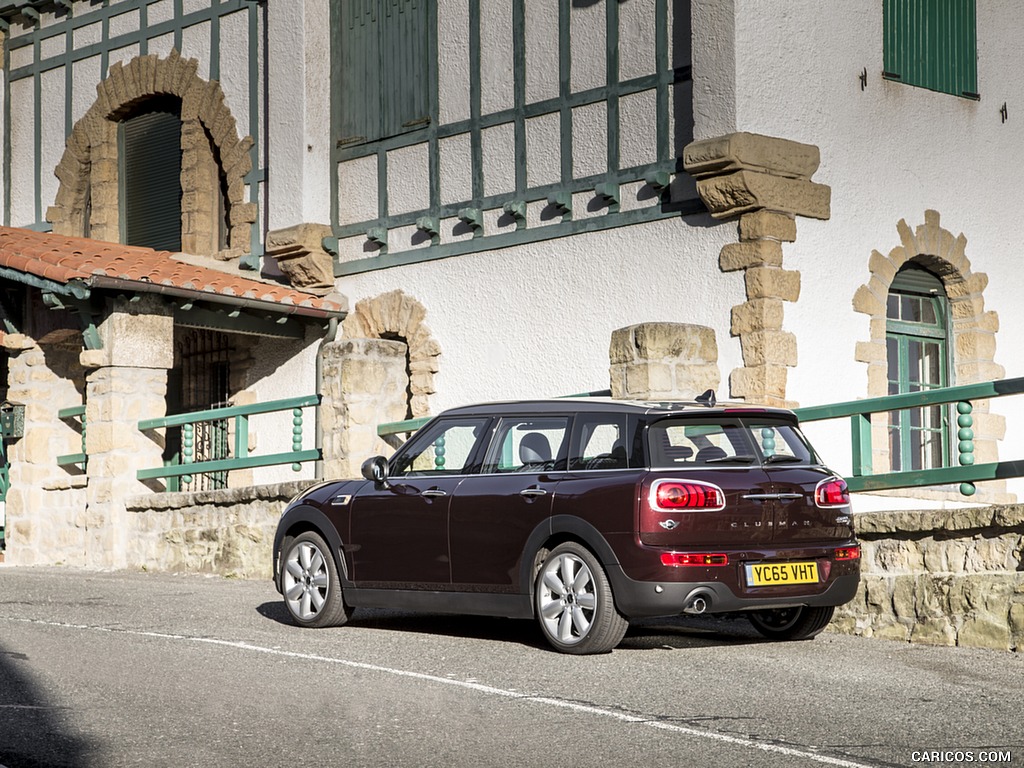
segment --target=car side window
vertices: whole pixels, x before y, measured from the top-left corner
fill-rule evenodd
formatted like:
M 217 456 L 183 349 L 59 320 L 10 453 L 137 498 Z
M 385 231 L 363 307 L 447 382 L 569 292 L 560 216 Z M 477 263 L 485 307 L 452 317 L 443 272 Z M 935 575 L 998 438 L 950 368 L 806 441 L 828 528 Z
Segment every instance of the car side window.
M 410 443 L 409 448 L 396 457 L 390 476 L 456 475 L 471 473 L 470 463 L 490 421 L 487 417 L 470 419 L 446 420 L 435 424 L 426 431 L 417 434 Z
M 483 473 L 543 472 L 564 470 L 569 417 L 555 417 L 529 418 L 517 417 L 513 418 L 502 418 L 499 422 L 483 467 Z
M 718 423 L 714 424 L 666 420 L 653 424 L 648 432 L 652 468 L 664 468 L 711 465 L 734 463 L 752 463 L 758 458 L 750 454 L 747 441 L 738 423 Z
M 619 469 L 628 467 L 628 448 L 626 444 L 626 416 L 617 414 L 602 414 L 594 416 L 577 417 L 574 429 L 574 439 L 569 464 L 571 470 Z

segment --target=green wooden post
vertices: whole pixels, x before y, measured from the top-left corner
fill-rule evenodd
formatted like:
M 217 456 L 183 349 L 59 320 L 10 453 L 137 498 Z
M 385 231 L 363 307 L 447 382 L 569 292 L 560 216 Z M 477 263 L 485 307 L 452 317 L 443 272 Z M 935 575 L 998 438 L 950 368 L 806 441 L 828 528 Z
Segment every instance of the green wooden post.
M 859 413 L 851 415 L 852 465 L 852 476 L 872 475 L 873 471 L 871 429 L 870 414 L 864 413 Z
M 248 456 L 248 441 L 249 437 L 248 422 L 248 415 L 244 414 L 240 414 L 235 417 L 235 449 L 234 454 L 236 458 L 244 458 Z

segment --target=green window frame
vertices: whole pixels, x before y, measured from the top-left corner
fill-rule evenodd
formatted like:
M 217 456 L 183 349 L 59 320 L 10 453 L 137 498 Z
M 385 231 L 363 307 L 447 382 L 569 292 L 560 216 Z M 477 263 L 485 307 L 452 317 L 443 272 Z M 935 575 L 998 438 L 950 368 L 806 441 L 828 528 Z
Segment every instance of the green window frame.
M 432 45 L 430 4 L 428 0 L 340 0 L 331 4 L 332 46 L 332 83 L 339 107 L 337 146 L 344 147 L 381 140 L 428 126 L 431 121 L 432 85 L 429 77 Z
M 125 119 L 118 125 L 119 171 L 122 243 L 175 252 L 181 251 L 182 207 L 181 169 L 182 163 L 180 101 L 156 99 L 141 112 Z
M 940 279 L 925 269 L 911 265 L 900 270 L 890 287 L 887 303 L 886 333 L 888 378 L 888 393 L 892 395 L 926 391 L 950 385 L 950 360 L 949 303 Z M 892 471 L 908 471 L 949 466 L 951 454 L 951 411 L 949 405 L 937 405 L 890 412 L 888 428 Z
M 884 52 L 883 77 L 907 84 L 975 100 L 979 99 L 977 73 L 976 0 L 885 0 L 883 8 L 883 46 Z

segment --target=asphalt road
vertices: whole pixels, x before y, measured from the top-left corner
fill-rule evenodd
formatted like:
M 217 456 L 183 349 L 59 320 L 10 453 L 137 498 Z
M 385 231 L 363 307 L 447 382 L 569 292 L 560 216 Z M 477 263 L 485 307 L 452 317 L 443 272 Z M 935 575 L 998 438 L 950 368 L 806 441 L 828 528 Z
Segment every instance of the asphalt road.
M 926 647 L 826 633 L 809 642 L 775 643 L 759 640 L 745 623 L 691 618 L 655 621 L 632 627 L 622 645 L 609 655 L 573 658 L 547 650 L 533 622 L 360 611 L 348 627 L 308 631 L 291 626 L 272 584 L 198 576 L 0 567 L 0 767 L 21 768 L 48 766 L 538 766 L 815 766 L 1024 765 L 1024 654 Z

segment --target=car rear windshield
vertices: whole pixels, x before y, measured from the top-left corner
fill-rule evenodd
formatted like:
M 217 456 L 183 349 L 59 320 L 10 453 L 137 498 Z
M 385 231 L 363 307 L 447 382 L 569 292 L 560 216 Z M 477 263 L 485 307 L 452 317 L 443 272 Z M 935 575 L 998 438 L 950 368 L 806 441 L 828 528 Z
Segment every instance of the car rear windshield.
M 648 430 L 648 444 L 651 467 L 657 469 L 714 466 L 741 466 L 747 464 L 816 464 L 820 462 L 812 449 L 795 424 L 782 420 L 760 419 L 756 420 L 726 419 L 711 421 L 688 419 L 666 419 L 653 423 Z

